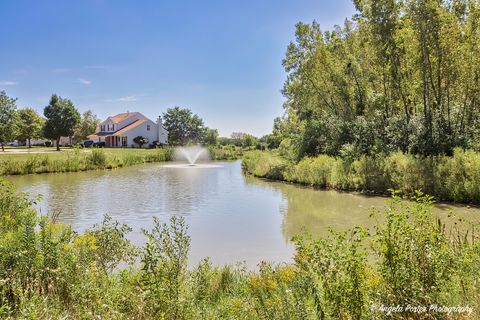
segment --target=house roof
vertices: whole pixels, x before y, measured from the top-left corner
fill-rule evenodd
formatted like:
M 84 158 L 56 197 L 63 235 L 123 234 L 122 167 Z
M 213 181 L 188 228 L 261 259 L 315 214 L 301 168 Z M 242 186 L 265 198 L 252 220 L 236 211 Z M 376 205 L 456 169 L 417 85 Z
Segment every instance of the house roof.
M 117 123 L 118 123 L 126 119 L 131 116 L 138 114 L 140 113 L 138 112 L 128 112 L 124 113 L 120 113 L 114 116 L 109 117 L 112 122 Z
M 146 119 L 141 119 L 137 120 L 123 128 L 113 133 L 112 136 L 117 136 L 122 134 L 143 123 L 147 121 Z

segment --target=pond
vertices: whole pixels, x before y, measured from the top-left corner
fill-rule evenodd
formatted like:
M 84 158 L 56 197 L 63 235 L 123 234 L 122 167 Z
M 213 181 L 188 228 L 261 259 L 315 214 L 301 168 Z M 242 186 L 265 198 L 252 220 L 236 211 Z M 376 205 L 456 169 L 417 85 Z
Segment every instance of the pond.
M 75 230 L 82 231 L 103 220 L 103 214 L 109 214 L 115 219 L 131 226 L 133 230 L 130 237 L 134 243 L 140 244 L 145 240 L 141 230 L 152 228 L 153 215 L 166 222 L 172 215 L 183 216 L 189 226 L 189 234 L 192 238 L 190 258 L 191 266 L 208 255 L 214 263 L 222 264 L 245 261 L 250 268 L 262 261 L 291 262 L 294 249 L 290 238 L 304 229 L 315 235 L 325 234 L 328 227 L 341 231 L 356 225 L 371 227 L 375 222 L 369 218 L 372 208 L 383 209 L 387 198 L 362 196 L 358 194 L 319 190 L 277 182 L 272 182 L 244 176 L 241 171 L 241 161 L 230 162 L 216 162 L 214 166 L 206 168 L 179 168 L 163 164 L 149 164 L 109 171 L 96 171 L 56 174 L 45 174 L 7 177 L 20 189 L 33 195 L 42 194 L 42 199 L 36 206 L 42 214 L 57 213 L 61 221 L 72 224 Z M 476 221 L 480 215 L 480 209 L 442 204 L 434 208 L 439 215 L 445 215 L 452 209 L 460 215 Z

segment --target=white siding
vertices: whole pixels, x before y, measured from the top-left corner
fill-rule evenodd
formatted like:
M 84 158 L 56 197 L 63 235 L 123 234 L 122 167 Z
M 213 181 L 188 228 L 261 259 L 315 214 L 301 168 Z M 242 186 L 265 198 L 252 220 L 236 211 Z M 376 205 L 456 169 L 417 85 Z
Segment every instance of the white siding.
M 124 133 L 119 136 L 127 136 L 127 147 L 139 147 L 133 141 L 134 138 L 138 136 L 146 137 L 148 139 L 148 143 L 142 147 L 146 148 L 155 141 L 157 141 L 157 125 L 153 122 L 150 119 L 139 125 L 138 125 Z M 147 128 L 148 124 L 151 130 L 147 131 Z

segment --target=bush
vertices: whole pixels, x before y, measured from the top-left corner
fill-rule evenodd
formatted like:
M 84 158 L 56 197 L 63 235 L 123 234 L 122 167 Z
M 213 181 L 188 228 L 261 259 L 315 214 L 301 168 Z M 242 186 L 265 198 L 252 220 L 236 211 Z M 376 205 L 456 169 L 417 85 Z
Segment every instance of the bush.
M 470 150 L 455 149 L 453 156 L 432 156 L 426 157 L 407 154 L 398 151 L 386 156 L 381 154 L 370 156 L 363 155 L 356 159 L 333 157 L 325 155 L 304 158 L 297 163 L 289 161 L 270 152 L 262 151 L 249 152 L 243 157 L 242 166 L 244 171 L 258 177 L 281 180 L 308 185 L 321 188 L 356 191 L 364 191 L 385 194 L 391 189 L 397 190 L 402 194 L 414 197 L 416 189 L 434 195 L 437 199 L 450 201 L 480 203 L 480 153 Z
M 107 160 L 107 158 L 104 151 L 100 149 L 93 149 L 91 153 L 87 156 L 87 160 L 91 166 L 96 167 L 104 168 L 106 164 Z
M 252 151 L 245 154 L 242 161 L 242 169 L 246 172 L 253 174 L 254 176 L 280 180 L 284 180 L 284 173 L 287 168 L 287 162 L 281 158 L 273 155 L 269 153 L 256 150 L 257 151 Z
M 187 268 L 190 241 L 185 220 L 173 216 L 167 225 L 154 218 L 153 230 L 145 231 L 147 242 L 142 248 L 135 249 L 127 238 L 130 228 L 106 216 L 103 222 L 80 234 L 73 232 L 70 226 L 57 223 L 46 217 L 40 217 L 31 207 L 34 202 L 25 194 L 17 194 L 12 185 L 0 179 L 0 318 L 11 319 L 71 319 L 356 319 L 382 319 L 390 317 L 379 306 L 413 305 L 468 306 L 473 308 L 473 314 L 458 314 L 459 318 L 479 318 L 480 302 L 480 242 L 476 233 L 477 225 L 469 227 L 452 218 L 444 222 L 437 220 L 431 210 L 432 198 L 416 192 L 415 202 L 405 202 L 395 196 L 385 211 L 371 214 L 377 223 L 372 231 L 357 227 L 343 232 L 330 231 L 329 236 L 317 239 L 309 235 L 299 235 L 294 238 L 296 249 L 294 263 L 275 265 L 262 262 L 257 270 L 248 270 L 240 264 L 235 266 L 213 266 L 206 258 L 195 267 Z M 448 319 L 453 315 L 427 310 L 420 314 L 406 312 L 398 315 L 404 318 L 435 319 Z M 450 228 L 456 221 L 461 228 Z

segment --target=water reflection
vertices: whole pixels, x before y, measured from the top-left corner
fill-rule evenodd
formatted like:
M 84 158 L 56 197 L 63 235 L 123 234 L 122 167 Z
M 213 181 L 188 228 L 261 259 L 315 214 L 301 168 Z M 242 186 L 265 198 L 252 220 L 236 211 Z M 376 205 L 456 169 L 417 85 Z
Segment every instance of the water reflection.
M 356 226 L 372 228 L 376 220 L 370 217 L 372 212 L 385 210 L 390 198 L 375 196 L 367 196 L 356 193 L 349 193 L 330 190 L 326 191 L 280 182 L 275 182 L 246 176 L 246 183 L 257 185 L 279 191 L 285 200 L 284 205 L 280 210 L 284 216 L 282 224 L 282 230 L 286 238 L 290 239 L 304 230 L 315 236 L 327 235 L 328 227 L 340 232 Z M 480 222 L 480 209 L 462 205 L 444 204 L 435 204 L 432 211 L 439 217 L 444 220 L 451 214 L 459 218 L 464 218 L 469 221 Z M 447 219 L 453 222 L 453 219 Z

